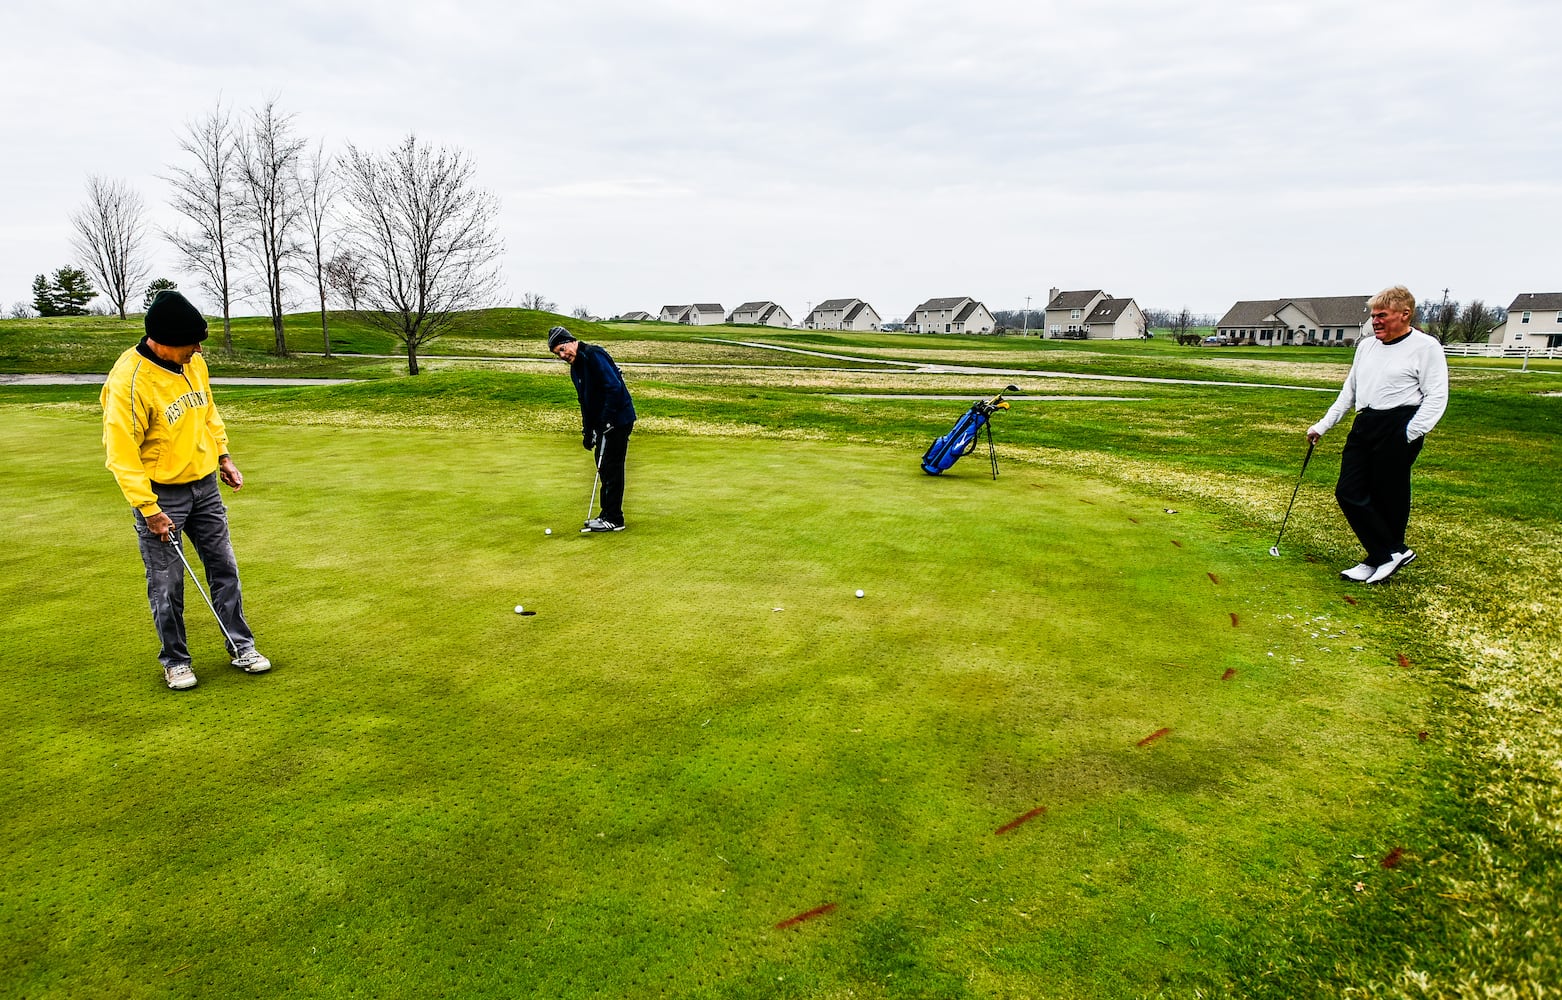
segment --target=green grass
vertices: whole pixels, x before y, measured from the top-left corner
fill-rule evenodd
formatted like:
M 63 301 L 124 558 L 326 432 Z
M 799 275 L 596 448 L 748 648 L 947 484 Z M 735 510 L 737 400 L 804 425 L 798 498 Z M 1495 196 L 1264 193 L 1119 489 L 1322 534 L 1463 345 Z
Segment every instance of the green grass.
M 1294 484 L 1303 428 L 1331 401 L 1327 393 L 1122 384 L 1134 403 L 1020 402 L 996 419 L 1003 475 L 990 481 L 980 454 L 933 480 L 915 459 L 962 407 L 947 401 L 839 399 L 833 391 L 990 392 L 981 376 L 631 369 L 641 420 L 632 450 L 628 533 L 579 537 L 590 472 L 561 370 L 455 371 L 320 389 L 218 389 L 248 485 L 229 500 L 251 619 L 277 670 L 250 678 L 220 663 L 220 639 L 194 593 L 188 611 L 201 686 L 184 695 L 162 689 L 128 517 L 100 458 L 94 387 L 0 388 L 0 496 L 14 512 L 12 543 L 0 557 L 0 660 L 12 746 L 0 791 L 7 882 L 0 899 L 0 995 L 275 995 L 646 996 L 1552 996 L 1561 977 L 1556 713 L 1560 712 L 1556 475 L 1559 377 L 1456 371 L 1454 403 L 1418 464 L 1412 535 L 1424 558 L 1390 587 L 1345 589 L 1332 574 L 1355 554 L 1329 494 L 1343 428 L 1323 440 L 1276 561 L 1265 555 Z M 698 339 L 640 324 L 599 339 L 682 351 Z M 1095 365 L 1115 372 L 1166 363 L 1154 344 Z M 1099 384 L 1026 379 L 1026 391 L 1100 392 Z M 828 903 L 834 911 L 781 931 L 775 923 Z M 1001 837 L 994 830 L 1042 806 L 1047 812 Z M 892 348 L 872 336 L 842 352 Z
M 250 427 L 242 436 L 249 484 L 232 502 L 254 624 L 279 668 L 262 679 L 223 669 L 213 631 L 191 611 L 202 686 L 183 699 L 163 691 L 152 665 L 130 532 L 95 457 L 95 425 L 80 417 L 23 415 L 8 424 L 7 500 L 35 490 L 22 444 L 45 438 L 65 446 L 47 476 L 64 492 L 47 521 L 78 525 L 69 540 L 28 528 L 6 557 L 7 605 L 30 608 L 6 662 L 15 756 L 30 763 L 6 810 L 11 868 L 50 892 L 13 913 L 29 933 L 4 942 L 22 992 L 141 992 L 174 972 L 194 990 L 233 982 L 320 995 L 389 987 L 400 970 L 432 976 L 463 995 L 721 994 L 744 982 L 767 995 L 1022 991 L 1040 978 L 1089 996 L 1223 981 L 1218 938 L 1305 888 L 1331 860 L 1383 849 L 1381 822 L 1412 803 L 1360 786 L 1427 755 L 1407 735 L 1423 724 L 1417 695 L 1368 628 L 1304 562 L 1277 578 L 1251 543 L 1235 547 L 1207 512 L 1164 515 L 1160 501 L 1055 476 L 925 478 L 901 453 L 823 443 L 645 439 L 635 448 L 634 530 L 608 539 L 575 534 L 588 465 L 567 439 Z M 778 933 L 775 922 L 829 902 L 840 909 L 817 923 Z M 993 830 L 1038 805 L 1047 816 L 1002 839 Z M 40 572 L 60 562 L 81 569 L 40 587 Z M 172 924 L 184 929 L 178 944 L 145 948 Z M 1095 936 L 1113 942 L 1103 962 L 1080 945 Z M 80 593 L 93 592 L 91 623 L 81 627 Z M 1167 725 L 1173 734 L 1150 748 L 1134 744 Z

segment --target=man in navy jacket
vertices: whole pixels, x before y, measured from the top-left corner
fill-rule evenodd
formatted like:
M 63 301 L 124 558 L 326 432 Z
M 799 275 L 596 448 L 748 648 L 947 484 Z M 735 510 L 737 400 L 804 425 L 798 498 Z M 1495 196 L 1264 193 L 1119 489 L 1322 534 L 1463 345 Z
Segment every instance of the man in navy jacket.
M 605 348 L 578 341 L 561 325 L 549 330 L 548 349 L 569 364 L 581 411 L 583 447 L 589 450 L 600 449 L 601 505 L 600 515 L 585 522 L 583 529 L 594 532 L 621 531 L 626 525 L 623 509 L 627 447 L 636 416 L 632 400 L 619 370 Z

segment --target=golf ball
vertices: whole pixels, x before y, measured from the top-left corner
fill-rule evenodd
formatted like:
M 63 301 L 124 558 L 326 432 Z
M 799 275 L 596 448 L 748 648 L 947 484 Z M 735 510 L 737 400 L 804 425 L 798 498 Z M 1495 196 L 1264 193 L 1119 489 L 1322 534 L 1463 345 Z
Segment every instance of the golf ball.
M 858 599 L 864 597 L 864 591 L 860 589 L 855 591 L 855 595 Z
M 545 535 L 552 535 L 551 528 L 545 528 Z
M 513 611 L 517 614 L 522 614 L 524 611 L 524 607 L 521 605 L 516 605 Z

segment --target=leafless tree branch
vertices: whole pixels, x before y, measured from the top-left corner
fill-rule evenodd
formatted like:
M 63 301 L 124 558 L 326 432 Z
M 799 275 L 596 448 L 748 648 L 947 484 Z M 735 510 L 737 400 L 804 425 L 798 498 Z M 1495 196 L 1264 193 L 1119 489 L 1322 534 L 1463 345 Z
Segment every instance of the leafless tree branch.
M 142 241 L 145 230 L 144 209 L 141 198 L 127 184 L 94 175 L 88 177 L 88 204 L 71 217 L 75 234 L 73 246 L 83 266 L 93 277 L 113 304 L 121 319 L 126 318 L 126 304 L 135 288 L 143 282 L 151 270 L 142 256 Z
M 236 296 L 232 272 L 239 194 L 234 188 L 237 150 L 231 111 L 222 107 L 220 100 L 211 112 L 188 123 L 178 145 L 196 161 L 193 167 L 175 167 L 165 179 L 173 188 L 170 205 L 190 223 L 190 229 L 164 230 L 162 236 L 175 248 L 185 270 L 197 275 L 201 285 L 220 303 L 223 319 L 223 345 L 225 352 L 232 353 L 231 304 Z
M 237 132 L 237 170 L 243 205 L 241 220 L 242 242 L 253 258 L 259 272 L 273 326 L 275 354 L 285 355 L 287 351 L 283 321 L 287 292 L 285 278 L 294 259 L 302 252 L 298 234 L 304 212 L 296 181 L 298 163 L 306 144 L 292 134 L 292 116 L 279 113 L 273 99 L 251 113 L 247 128 Z
M 406 346 L 409 374 L 418 374 L 418 349 L 448 331 L 460 312 L 488 304 L 499 286 L 497 261 L 504 248 L 495 231 L 499 203 L 494 195 L 475 186 L 473 164 L 459 151 L 432 148 L 411 135 L 387 153 L 375 154 L 348 145 L 341 175 L 350 218 L 348 233 L 353 250 L 363 260 L 368 278 L 364 297 L 370 308 L 367 317 Z

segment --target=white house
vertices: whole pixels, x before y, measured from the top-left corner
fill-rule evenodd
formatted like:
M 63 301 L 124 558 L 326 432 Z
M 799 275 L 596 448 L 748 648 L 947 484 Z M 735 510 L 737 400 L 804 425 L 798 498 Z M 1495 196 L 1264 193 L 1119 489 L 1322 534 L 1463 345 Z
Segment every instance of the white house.
M 784 308 L 771 301 L 745 302 L 735 308 L 727 319 L 728 324 L 747 324 L 786 328 L 792 325 L 791 318 Z
M 697 303 L 688 305 L 663 305 L 659 317 L 662 321 L 690 325 L 714 325 L 722 323 L 725 317 L 725 311 L 719 303 Z
M 1490 343 L 1499 344 L 1506 348 L 1531 348 L 1537 350 L 1562 347 L 1562 292 L 1554 293 L 1526 293 L 1518 295 L 1508 309 L 1507 319 L 1494 329 L 1490 337 Z
M 1237 301 L 1216 324 L 1215 333 L 1231 342 L 1267 346 L 1298 344 L 1350 346 L 1371 330 L 1367 304 L 1370 295 Z
M 907 332 L 926 333 L 962 333 L 983 334 L 992 333 L 996 327 L 996 320 L 984 304 L 968 297 L 932 298 L 916 307 L 904 322 Z
M 823 301 L 813 308 L 801 324 L 807 329 L 878 330 L 882 320 L 873 307 L 860 299 L 848 298 Z
M 1146 335 L 1147 325 L 1143 312 L 1132 298 L 1113 298 L 1100 289 L 1069 291 L 1060 291 L 1055 288 L 1049 291 L 1049 298 L 1044 314 L 1044 325 L 1048 333 L 1055 337 L 1073 336 L 1083 339 L 1138 339 Z
M 617 321 L 647 321 L 653 318 L 650 314 L 644 311 L 632 311 L 616 317 Z

